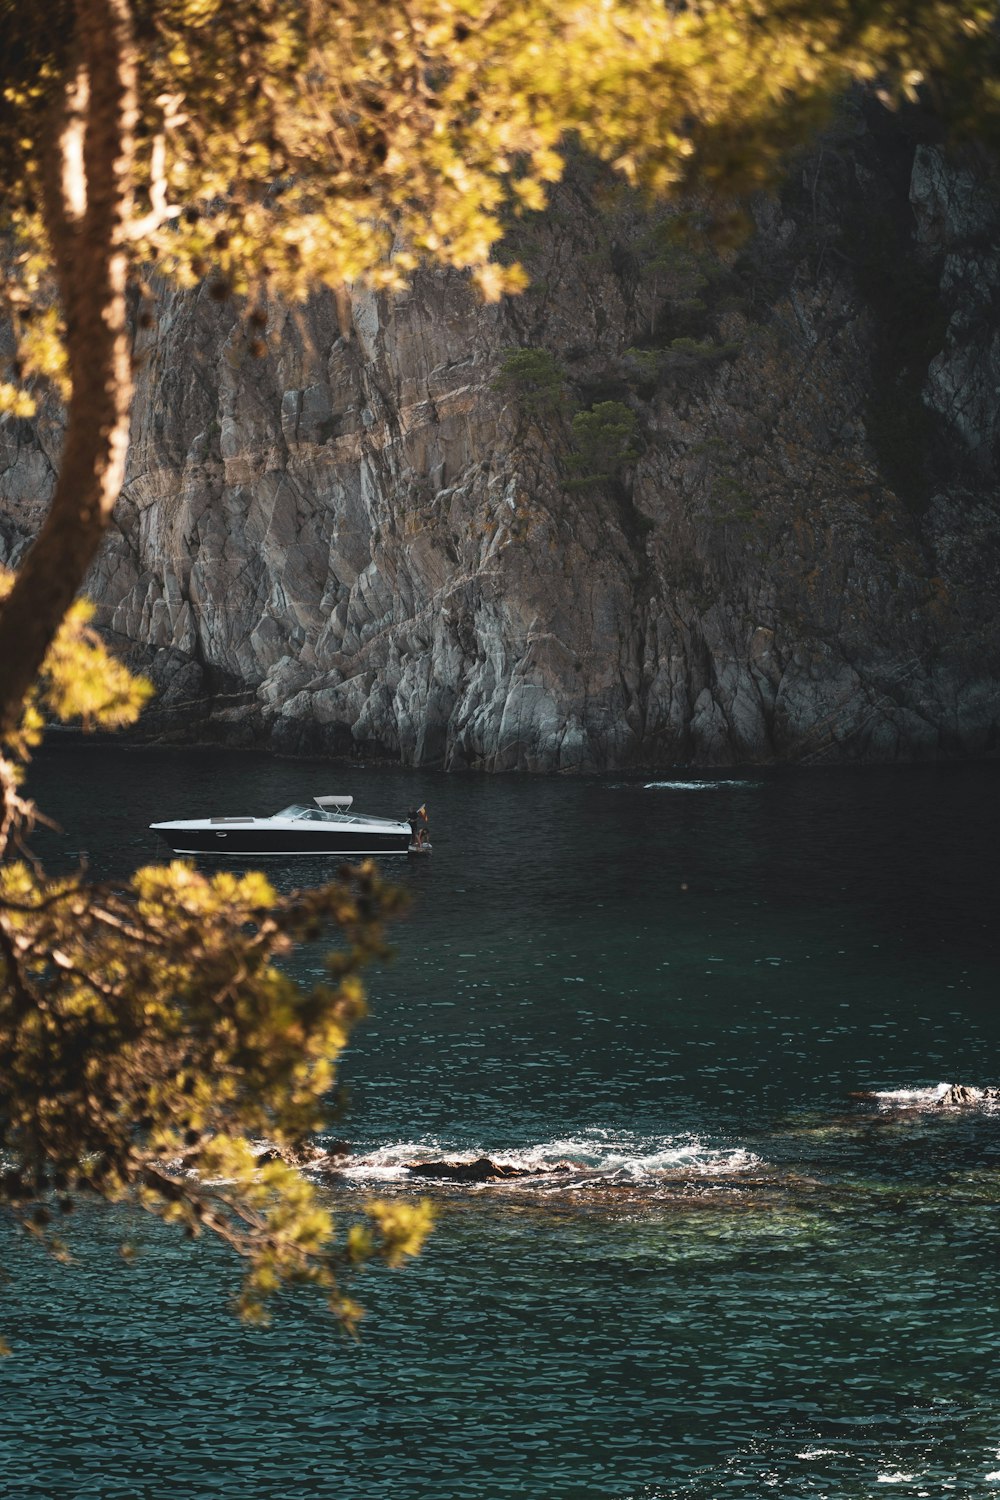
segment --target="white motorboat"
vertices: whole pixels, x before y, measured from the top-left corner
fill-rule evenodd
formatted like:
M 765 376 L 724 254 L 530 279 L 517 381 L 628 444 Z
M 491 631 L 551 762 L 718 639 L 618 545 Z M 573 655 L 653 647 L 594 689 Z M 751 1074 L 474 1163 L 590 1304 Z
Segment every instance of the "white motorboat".
M 349 796 L 314 797 L 314 805 L 294 803 L 269 816 L 219 816 L 158 822 L 149 826 L 177 854 L 209 853 L 218 855 L 248 857 L 321 854 L 358 856 L 430 852 L 426 837 L 420 837 L 410 821 L 389 819 L 351 811 L 354 799 Z

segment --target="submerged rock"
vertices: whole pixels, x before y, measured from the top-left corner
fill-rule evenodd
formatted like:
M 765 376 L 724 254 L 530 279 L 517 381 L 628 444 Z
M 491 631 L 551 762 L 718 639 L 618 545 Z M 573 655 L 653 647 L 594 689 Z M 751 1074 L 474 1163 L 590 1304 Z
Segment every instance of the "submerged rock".
M 342 1167 L 350 1148 L 348 1142 L 335 1141 L 326 1149 L 309 1142 L 281 1147 L 271 1144 L 265 1144 L 254 1150 L 256 1164 L 260 1166 L 279 1161 L 296 1168 L 314 1170 L 335 1170 Z
M 419 1163 L 407 1163 L 404 1168 L 413 1175 L 436 1180 L 468 1182 L 481 1182 L 543 1176 L 571 1171 L 571 1164 L 563 1162 L 550 1166 L 535 1168 L 523 1167 L 497 1162 L 487 1157 L 481 1157 L 474 1161 L 452 1161 L 442 1160 Z

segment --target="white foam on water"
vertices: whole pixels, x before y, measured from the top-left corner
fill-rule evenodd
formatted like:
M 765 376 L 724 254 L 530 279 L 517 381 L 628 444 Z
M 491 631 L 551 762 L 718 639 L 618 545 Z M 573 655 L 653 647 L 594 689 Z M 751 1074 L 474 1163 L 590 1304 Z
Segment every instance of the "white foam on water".
M 546 1160 L 571 1160 L 604 1174 L 636 1178 L 673 1172 L 706 1175 L 720 1175 L 754 1169 L 761 1165 L 760 1159 L 744 1148 L 726 1148 L 709 1146 L 698 1136 L 651 1138 L 636 1137 L 631 1132 L 615 1132 L 595 1129 L 574 1137 L 558 1138 L 535 1149 Z
M 467 1151 L 452 1153 L 446 1145 L 430 1137 L 419 1140 L 395 1142 L 375 1149 L 358 1158 L 347 1158 L 342 1165 L 338 1164 L 338 1175 L 361 1181 L 391 1181 L 407 1178 L 406 1165 L 418 1161 L 430 1161 L 446 1157 L 450 1160 L 466 1158 Z M 467 1158 L 473 1160 L 482 1153 L 475 1153 Z
M 807 1460 L 814 1460 L 830 1456 L 842 1457 L 846 1456 L 841 1450 L 821 1449 L 807 1450 L 797 1453 L 795 1456 L 800 1459 Z
M 930 1087 L 874 1091 L 873 1097 L 884 1107 L 918 1107 L 934 1105 L 940 1100 L 952 1085 L 948 1083 L 940 1083 Z
M 723 780 L 674 780 L 654 781 L 643 785 L 645 790 L 661 789 L 676 790 L 716 790 L 720 789 L 753 787 L 760 784 L 753 781 L 730 779 Z
M 887 1484 L 910 1482 L 916 1478 L 916 1475 L 898 1471 L 890 1473 L 876 1475 L 876 1482 Z
M 542 1174 L 567 1161 L 575 1170 L 572 1180 L 640 1181 L 667 1176 L 729 1176 L 760 1169 L 761 1159 L 744 1148 L 711 1147 L 697 1137 L 644 1138 L 631 1133 L 596 1129 L 579 1134 L 512 1148 L 463 1143 L 460 1147 L 430 1137 L 389 1143 L 346 1161 L 337 1173 L 358 1181 L 409 1180 L 408 1165 L 443 1160 L 469 1164 L 484 1156 L 502 1164 Z
M 873 1091 L 872 1096 L 880 1109 L 928 1109 L 937 1107 L 947 1093 L 954 1085 L 942 1082 L 928 1087 Z M 989 1098 L 982 1086 L 968 1086 L 972 1097 L 956 1107 L 977 1108 L 988 1113 L 997 1113 L 1000 1103 L 991 1087 Z

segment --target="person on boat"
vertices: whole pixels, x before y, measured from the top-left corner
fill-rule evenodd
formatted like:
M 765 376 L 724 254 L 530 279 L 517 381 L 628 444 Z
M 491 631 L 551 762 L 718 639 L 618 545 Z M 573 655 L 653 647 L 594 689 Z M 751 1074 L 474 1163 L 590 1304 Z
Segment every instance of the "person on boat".
M 419 850 L 423 848 L 427 838 L 428 830 L 427 825 L 428 817 L 425 803 L 410 811 L 408 818 L 415 847 Z

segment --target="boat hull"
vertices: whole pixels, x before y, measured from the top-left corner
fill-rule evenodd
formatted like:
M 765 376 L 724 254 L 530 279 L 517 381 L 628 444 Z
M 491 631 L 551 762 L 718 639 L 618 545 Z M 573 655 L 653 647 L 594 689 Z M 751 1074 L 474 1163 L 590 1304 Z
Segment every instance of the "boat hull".
M 227 857 L 245 857 L 262 858 L 309 855 L 326 856 L 407 855 L 411 837 L 409 830 L 390 832 L 328 828 L 317 825 L 297 830 L 293 829 L 227 828 L 218 829 L 201 827 L 156 829 L 157 834 L 175 854 L 209 854 Z

